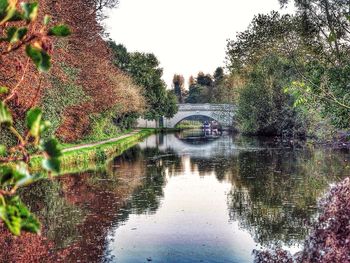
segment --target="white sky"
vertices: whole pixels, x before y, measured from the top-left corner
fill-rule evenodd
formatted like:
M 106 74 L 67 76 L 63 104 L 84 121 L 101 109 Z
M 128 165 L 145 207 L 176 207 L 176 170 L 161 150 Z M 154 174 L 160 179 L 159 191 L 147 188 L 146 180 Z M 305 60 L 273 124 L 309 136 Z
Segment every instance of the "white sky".
M 218 66 L 224 66 L 226 40 L 234 38 L 237 32 L 245 30 L 254 16 L 259 13 L 268 13 L 273 10 L 280 10 L 278 0 L 120 0 L 119 7 L 107 12 L 109 17 L 104 23 L 112 39 L 117 43 L 124 44 L 129 51 L 153 52 L 159 60 L 164 71 L 163 78 L 170 87 L 174 73 L 183 74 L 186 80 L 192 75 L 196 76 L 199 71 L 212 74 Z

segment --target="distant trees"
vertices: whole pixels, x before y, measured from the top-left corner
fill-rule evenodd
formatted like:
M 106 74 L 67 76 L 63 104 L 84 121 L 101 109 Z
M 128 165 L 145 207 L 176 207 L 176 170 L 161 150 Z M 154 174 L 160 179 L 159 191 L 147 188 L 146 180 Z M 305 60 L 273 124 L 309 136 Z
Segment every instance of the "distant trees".
M 144 114 L 145 119 L 156 120 L 163 116 L 171 117 L 175 114 L 177 110 L 175 94 L 166 90 L 166 84 L 162 79 L 163 71 L 159 66 L 159 62 L 155 55 L 150 53 L 133 52 L 129 53 L 123 45 L 118 45 L 113 42 L 109 42 L 109 44 L 114 53 L 114 60 L 117 67 L 132 77 L 135 83 L 143 88 L 142 93 L 145 98 L 147 106 L 147 110 Z
M 177 101 L 180 103 L 184 103 L 185 97 L 186 96 L 185 91 L 185 84 L 184 77 L 181 75 L 175 74 L 173 78 L 173 86 L 174 92 L 177 98 Z
M 230 76 L 226 76 L 222 67 L 218 67 L 215 71 L 213 76 L 209 74 L 205 74 L 200 71 L 195 79 L 192 75 L 189 80 L 189 88 L 188 93 L 185 100 L 186 103 L 233 103 L 234 92 L 232 88 Z

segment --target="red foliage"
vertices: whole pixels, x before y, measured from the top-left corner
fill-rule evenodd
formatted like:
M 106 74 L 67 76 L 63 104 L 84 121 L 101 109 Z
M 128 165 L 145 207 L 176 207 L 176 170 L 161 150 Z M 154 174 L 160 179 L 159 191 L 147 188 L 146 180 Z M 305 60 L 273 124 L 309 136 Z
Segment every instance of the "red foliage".
M 273 262 L 291 262 L 310 263 L 314 262 L 325 263 L 350 263 L 350 178 L 348 178 L 334 187 L 333 187 L 327 197 L 321 202 L 323 210 L 323 212 L 319 217 L 313 229 L 311 234 L 305 243 L 304 249 L 293 257 L 285 251 L 279 249 L 274 251 L 263 251 L 255 252 L 256 262 L 272 263 Z
M 40 8 L 40 16 L 37 21 L 42 21 L 44 13 L 53 16 L 53 23 L 64 23 L 70 26 L 73 33 L 69 38 L 62 40 L 54 40 L 53 46 L 55 50 L 52 54 L 53 69 L 49 75 L 45 74 L 39 75 L 30 62 L 18 92 L 9 103 L 16 117 L 23 117 L 27 109 L 35 105 L 39 105 L 45 88 L 55 88 L 50 77 L 54 76 L 62 82 L 68 81 L 68 77 L 59 66 L 59 61 L 79 70 L 79 76 L 75 81 L 75 85 L 83 87 L 86 98 L 81 98 L 81 103 L 66 109 L 63 115 L 63 120 L 57 132 L 57 136 L 66 141 L 71 142 L 80 138 L 89 131 L 90 125 L 89 115 L 106 111 L 118 105 L 118 113 L 137 112 L 143 109 L 143 101 L 138 87 L 130 84 L 129 78 L 123 75 L 113 64 L 111 52 L 102 37 L 103 29 L 96 19 L 96 11 L 94 1 L 78 0 L 74 1 L 56 0 L 58 1 L 39 0 Z M 24 46 L 8 58 L 0 58 L 0 84 L 13 88 L 23 75 L 18 69 L 18 65 L 26 67 L 28 60 L 24 53 Z M 0 50 L 5 48 L 0 45 Z M 39 25 L 33 24 L 33 28 Z M 51 42 L 47 44 L 51 48 Z

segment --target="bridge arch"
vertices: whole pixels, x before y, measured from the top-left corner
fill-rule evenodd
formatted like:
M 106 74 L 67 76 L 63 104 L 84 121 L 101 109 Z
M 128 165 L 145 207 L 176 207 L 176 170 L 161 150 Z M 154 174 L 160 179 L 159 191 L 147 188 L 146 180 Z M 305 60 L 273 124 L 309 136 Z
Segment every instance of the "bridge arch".
M 169 128 L 174 128 L 182 121 L 188 119 L 192 117 L 204 117 L 210 120 L 213 120 L 218 122 L 220 126 L 223 126 L 216 116 L 212 116 L 212 114 L 203 112 L 198 113 L 194 113 L 188 112 L 185 114 L 180 114 L 174 118 L 171 119 L 172 124 L 167 123 L 168 119 L 164 121 L 164 126 L 166 126 Z M 172 125 L 171 126 L 171 127 L 168 126 Z
M 182 120 L 188 118 L 192 116 L 205 116 L 215 120 L 224 128 L 229 128 L 233 127 L 233 120 L 235 112 L 235 106 L 228 104 L 179 104 L 179 109 L 177 113 L 173 117 L 169 119 L 165 118 L 163 123 L 165 128 L 175 128 L 176 124 L 177 124 Z
M 207 118 L 210 122 L 212 120 L 218 122 L 220 126 L 221 126 L 221 125 L 220 121 L 215 118 L 215 116 L 209 116 L 209 114 L 206 115 L 202 113 L 197 113 L 195 114 L 189 114 L 185 117 L 179 120 L 180 121 L 175 120 L 174 123 L 175 123 L 175 127 L 181 122 L 185 120 L 187 120 L 191 118 L 192 117 L 198 117 L 198 119 L 203 119 L 203 116 L 206 120 Z

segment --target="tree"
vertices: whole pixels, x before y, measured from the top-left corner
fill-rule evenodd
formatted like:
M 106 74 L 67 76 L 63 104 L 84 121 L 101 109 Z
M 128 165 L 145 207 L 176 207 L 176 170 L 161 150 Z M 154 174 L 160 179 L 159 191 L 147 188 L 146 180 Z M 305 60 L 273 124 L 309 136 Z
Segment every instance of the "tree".
M 196 80 L 197 84 L 203 86 L 209 87 L 212 86 L 213 82 L 212 76 L 209 74 L 204 74 L 203 72 L 199 72 Z
M 112 8 L 116 7 L 119 3 L 119 0 L 88 0 L 89 5 L 94 7 L 95 8 L 91 11 L 94 12 L 96 15 L 98 20 L 102 20 L 106 18 L 107 17 L 103 14 L 103 10 L 107 8 Z
M 218 67 L 215 71 L 213 76 L 214 80 L 212 86 L 210 87 L 209 94 L 209 102 L 212 103 L 222 103 L 224 99 L 225 101 L 224 95 L 226 87 L 224 71 L 222 67 Z
M 303 18 L 304 24 L 304 31 L 308 33 L 308 38 L 312 40 L 314 48 L 317 52 L 308 54 L 309 59 L 306 64 L 305 71 L 301 73 L 299 79 L 291 84 L 287 91 L 294 95 L 299 103 L 308 105 L 310 107 L 315 107 L 320 104 L 323 115 L 329 117 L 334 125 L 338 128 L 350 128 L 350 104 L 349 99 L 348 84 L 350 80 L 349 73 L 349 67 L 350 57 L 349 53 L 350 47 L 349 42 L 350 38 L 349 21 L 350 1 L 324 0 L 295 0 L 294 3 L 297 9 L 298 15 Z M 284 5 L 291 1 L 281 0 L 281 4 Z
M 254 18 L 248 29 L 243 32 L 238 34 L 236 40 L 228 42 L 227 49 L 227 66 L 230 72 L 230 76 L 243 80 L 243 86 L 240 88 L 238 100 L 249 102 L 248 92 L 257 100 L 256 94 L 261 94 L 262 98 L 265 98 L 265 84 L 259 88 L 253 73 L 259 64 L 266 67 L 266 78 L 272 77 L 274 78 L 278 77 L 281 84 L 288 88 L 282 90 L 291 94 L 292 105 L 296 106 L 305 99 L 299 95 L 295 88 L 298 84 L 304 85 L 304 81 L 312 75 L 316 84 L 322 70 L 314 71 L 318 68 L 315 63 L 315 58 L 319 57 L 319 46 L 315 45 L 316 39 L 313 27 L 304 16 L 299 16 L 281 15 L 275 11 L 267 15 L 259 15 Z M 311 109 L 307 109 L 304 106 L 297 110 L 301 114 L 292 115 L 296 122 L 299 122 L 298 117 L 304 116 L 303 125 L 309 126 L 301 129 L 307 129 L 309 134 L 314 134 L 318 133 L 314 128 L 313 123 L 319 119 L 320 105 L 313 104 Z M 283 61 L 290 65 L 290 70 L 283 74 L 277 76 L 272 72 L 264 61 L 266 57 L 271 55 L 276 56 Z M 321 108 L 322 116 L 331 115 L 329 111 Z M 257 123 L 252 120 L 251 127 L 254 134 Z M 247 123 L 255 118 L 250 115 L 245 115 Z M 262 114 L 266 111 L 264 107 L 261 107 L 257 114 Z M 280 130 L 277 122 L 274 130 Z M 240 99 L 242 94 L 247 97 Z M 340 116 L 338 111 L 334 116 Z M 243 123 L 243 114 L 240 119 Z M 242 111 L 248 112 L 248 108 Z M 240 106 L 246 103 L 239 103 Z M 251 87 L 255 87 L 255 92 Z M 307 87 L 306 91 L 311 90 Z
M 185 89 L 184 84 L 184 77 L 181 75 L 179 75 L 175 74 L 173 78 L 173 84 L 174 92 L 176 96 L 179 103 L 184 103 Z
M 121 44 L 118 44 L 118 45 L 114 42 L 113 41 L 109 41 L 108 43 L 114 53 L 114 64 L 120 69 L 124 71 L 127 71 L 127 68 L 130 62 L 130 56 L 125 46 Z
M 166 84 L 162 79 L 163 71 L 159 66 L 160 63 L 154 54 L 148 53 L 135 52 L 129 53 L 124 46 L 109 42 L 110 46 L 115 54 L 114 63 L 122 70 L 130 76 L 131 76 L 136 84 L 142 87 L 142 93 L 145 98 L 147 106 L 147 109 L 143 117 L 149 120 L 159 120 L 161 117 L 166 115 L 170 117 L 174 115 L 177 111 L 177 108 L 172 104 L 174 103 L 173 96 L 170 95 L 166 89 Z
M 221 67 L 219 67 L 215 70 L 214 75 L 214 85 L 219 85 L 224 79 L 224 69 Z

